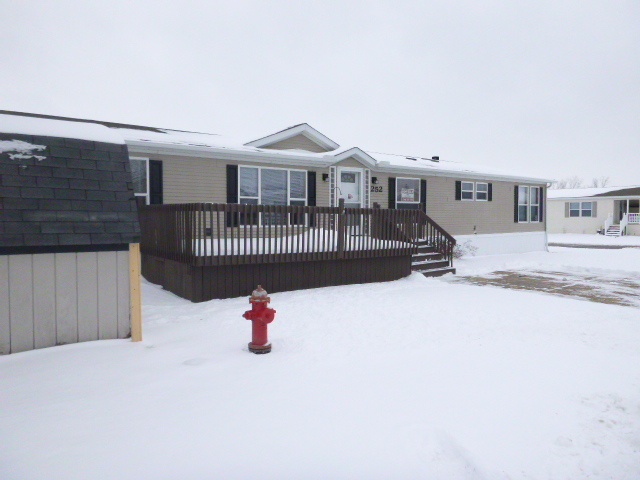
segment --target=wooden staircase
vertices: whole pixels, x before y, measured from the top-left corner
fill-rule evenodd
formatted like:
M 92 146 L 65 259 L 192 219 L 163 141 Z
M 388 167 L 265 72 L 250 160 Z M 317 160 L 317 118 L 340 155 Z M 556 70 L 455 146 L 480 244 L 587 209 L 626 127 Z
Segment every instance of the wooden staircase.
M 412 270 L 421 273 L 425 276 L 430 277 L 436 277 L 451 273 L 455 274 L 456 269 L 451 266 L 449 261 L 445 259 L 443 255 L 437 251 L 436 247 L 429 245 L 429 242 L 425 241 L 419 241 L 415 243 L 418 248 L 418 252 L 412 255 Z

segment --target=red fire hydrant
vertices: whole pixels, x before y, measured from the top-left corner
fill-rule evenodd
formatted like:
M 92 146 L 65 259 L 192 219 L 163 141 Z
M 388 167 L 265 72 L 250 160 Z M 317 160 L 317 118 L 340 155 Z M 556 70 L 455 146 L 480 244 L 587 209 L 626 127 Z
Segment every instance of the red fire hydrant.
M 252 305 L 252 309 L 247 311 L 243 315 L 244 318 L 252 321 L 252 341 L 248 345 L 250 351 L 257 354 L 265 354 L 271 352 L 271 345 L 268 341 L 268 332 L 267 325 L 273 321 L 275 316 L 276 311 L 268 306 L 270 299 L 260 284 L 257 289 L 253 291 L 249 301 Z

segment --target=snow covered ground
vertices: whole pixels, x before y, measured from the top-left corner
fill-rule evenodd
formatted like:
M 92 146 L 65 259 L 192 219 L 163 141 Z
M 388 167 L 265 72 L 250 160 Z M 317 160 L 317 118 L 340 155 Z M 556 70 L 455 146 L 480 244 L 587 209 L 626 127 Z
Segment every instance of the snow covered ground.
M 548 234 L 548 242 L 553 244 L 574 245 L 587 245 L 610 246 L 618 247 L 621 246 L 635 246 L 640 247 L 640 236 L 634 235 L 630 235 L 618 237 L 595 234 Z
M 542 294 L 460 284 L 414 275 L 396 282 L 305 290 L 271 295 L 277 318 L 270 327 L 273 353 L 261 356 L 249 354 L 250 324 L 239 315 L 249 307 L 246 297 L 193 304 L 147 283 L 143 287 L 144 341 L 109 340 L 64 346 L 0 357 L 0 480 L 335 479 L 408 479 L 487 480 L 596 479 L 638 480 L 640 473 L 640 311 L 635 308 L 600 304 Z M 552 248 L 550 253 L 469 258 L 456 264 L 462 274 L 521 268 L 585 269 L 605 275 L 639 275 L 640 249 L 602 250 Z

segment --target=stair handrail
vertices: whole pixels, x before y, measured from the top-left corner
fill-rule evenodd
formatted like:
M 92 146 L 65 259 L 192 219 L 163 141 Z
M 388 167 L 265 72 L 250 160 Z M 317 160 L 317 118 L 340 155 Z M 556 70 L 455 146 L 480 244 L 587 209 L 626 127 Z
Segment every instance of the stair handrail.
M 620 222 L 620 234 L 621 236 L 626 234 L 626 232 L 625 231 L 628 224 L 628 216 L 625 212 Z
M 444 259 L 448 261 L 450 266 L 453 266 L 453 254 L 456 243 L 456 239 L 428 215 L 422 211 L 417 211 L 418 217 L 420 221 L 424 222 L 425 226 L 427 227 L 433 228 L 438 235 L 438 239 L 432 239 L 433 245 L 438 252 L 442 254 Z M 428 229 L 426 228 L 425 234 Z
M 604 223 L 604 233 L 606 234 L 613 223 L 613 214 L 611 213 L 609 213 L 607 218 Z

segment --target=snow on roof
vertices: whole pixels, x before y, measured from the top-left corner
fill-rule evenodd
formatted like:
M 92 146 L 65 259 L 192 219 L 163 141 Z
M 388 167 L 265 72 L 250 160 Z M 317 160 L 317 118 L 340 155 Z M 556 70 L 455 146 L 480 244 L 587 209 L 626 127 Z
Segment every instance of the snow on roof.
M 87 123 L 75 121 L 71 121 L 6 114 L 0 114 L 0 132 L 14 134 L 44 136 L 70 138 L 102 142 L 116 144 L 125 144 L 124 139 L 117 132 L 105 126 L 94 123 Z
M 366 151 L 351 147 L 340 147 L 330 152 L 315 153 L 296 149 L 288 150 L 265 149 L 250 145 L 243 141 L 222 135 L 193 132 L 78 119 L 68 119 L 16 112 L 0 113 L 0 132 L 72 138 L 122 144 L 123 143 L 164 147 L 189 147 L 206 150 L 225 150 L 258 154 L 289 156 L 317 162 L 324 165 L 341 160 L 346 151 L 357 150 L 371 157 L 377 164 L 371 167 L 386 170 L 396 168 L 415 170 L 417 175 L 439 172 L 443 174 L 450 173 L 460 176 L 467 174 L 501 177 L 546 182 L 550 180 L 519 172 L 512 172 L 485 166 L 449 161 L 435 161 L 429 158 Z M 288 131 L 308 124 L 299 124 L 284 131 Z
M 564 198 L 579 198 L 599 196 L 607 194 L 612 194 L 617 191 L 627 190 L 640 188 L 639 186 L 615 186 L 613 187 L 585 188 L 571 189 L 549 189 L 547 194 L 549 199 Z
M 521 172 L 516 172 L 506 171 L 501 169 L 467 163 L 439 160 L 435 160 L 425 157 L 391 154 L 367 151 L 378 163 L 387 162 L 392 166 L 422 170 L 426 172 L 446 172 L 462 174 L 466 173 L 493 176 L 527 178 L 535 178 L 534 176 L 528 175 Z M 543 182 L 548 180 L 543 179 L 538 179 Z

